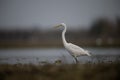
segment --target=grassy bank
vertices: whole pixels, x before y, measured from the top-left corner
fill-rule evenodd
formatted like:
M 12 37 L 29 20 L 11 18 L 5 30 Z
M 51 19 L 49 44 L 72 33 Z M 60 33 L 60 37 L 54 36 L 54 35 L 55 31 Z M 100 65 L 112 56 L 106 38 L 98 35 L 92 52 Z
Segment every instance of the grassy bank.
M 29 41 L 25 40 L 27 41 L 24 40 L 20 41 L 22 40 L 15 41 L 17 40 L 9 41 L 0 41 L 0 48 L 28 48 L 43 47 L 63 47 L 63 44 L 60 38 L 60 40 L 50 40 L 46 39 L 44 40 L 33 41 Z M 114 40 L 114 43 L 109 43 L 105 41 L 101 42 L 103 43 L 98 45 L 96 42 L 96 39 L 91 39 L 87 38 L 89 39 L 82 39 L 68 41 L 70 40 L 67 41 L 75 44 L 77 44 L 78 46 L 91 47 L 120 47 L 120 39 L 118 39 Z
M 119 80 L 120 78 L 119 73 L 120 75 L 120 63 L 109 63 L 111 64 L 105 63 L 102 63 L 98 64 L 77 64 L 79 65 L 74 64 L 70 64 L 56 65 L 52 65 L 48 64 L 44 65 L 36 65 L 28 64 L 30 65 L 23 64 L 25 65 L 19 64 L 11 65 L 5 64 L 1 64 L 0 67 L 0 80 Z

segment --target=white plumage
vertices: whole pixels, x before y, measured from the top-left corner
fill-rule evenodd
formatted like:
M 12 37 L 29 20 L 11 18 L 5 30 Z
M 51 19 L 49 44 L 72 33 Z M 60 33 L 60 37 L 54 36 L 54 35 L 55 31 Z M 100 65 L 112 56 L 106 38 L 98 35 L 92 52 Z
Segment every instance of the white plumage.
M 71 43 L 68 43 L 65 38 L 65 34 L 67 26 L 66 28 L 66 24 L 62 23 L 61 24 L 56 26 L 57 27 L 61 27 L 59 26 L 64 27 L 64 29 L 62 33 L 62 38 L 64 47 L 65 47 L 70 54 L 71 55 L 73 56 L 77 64 L 78 61 L 77 58 L 79 56 L 87 55 L 85 56 L 91 56 L 89 52 L 90 51 L 85 50 L 82 48 L 78 46 Z

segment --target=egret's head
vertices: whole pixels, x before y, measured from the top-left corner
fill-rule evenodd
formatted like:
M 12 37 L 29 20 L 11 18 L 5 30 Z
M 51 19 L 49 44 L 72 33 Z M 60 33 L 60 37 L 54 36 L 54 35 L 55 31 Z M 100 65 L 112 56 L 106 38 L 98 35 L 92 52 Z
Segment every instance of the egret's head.
M 66 25 L 65 23 L 61 23 L 61 24 L 55 26 L 55 28 L 67 26 Z

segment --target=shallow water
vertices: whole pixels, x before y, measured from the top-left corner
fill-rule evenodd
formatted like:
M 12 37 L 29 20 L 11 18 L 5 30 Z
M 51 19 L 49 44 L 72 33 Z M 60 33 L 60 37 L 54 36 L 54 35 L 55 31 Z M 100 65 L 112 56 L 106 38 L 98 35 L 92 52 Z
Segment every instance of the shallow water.
M 63 64 L 64 63 L 73 63 L 75 62 L 73 57 L 63 48 L 25 48 L 27 49 L 23 48 L 25 49 L 0 49 L 0 64 L 4 64 L 5 63 L 10 64 L 14 64 L 18 63 L 27 64 L 31 63 L 32 64 L 36 64 L 49 63 L 53 63 L 57 60 L 61 60 Z M 99 61 L 107 62 L 111 62 L 116 60 L 120 60 L 120 48 L 84 48 L 90 51 L 91 53 L 92 51 L 92 57 L 84 56 L 78 57 L 79 62 L 81 63 L 94 62 L 92 63 L 97 62 L 101 62 Z

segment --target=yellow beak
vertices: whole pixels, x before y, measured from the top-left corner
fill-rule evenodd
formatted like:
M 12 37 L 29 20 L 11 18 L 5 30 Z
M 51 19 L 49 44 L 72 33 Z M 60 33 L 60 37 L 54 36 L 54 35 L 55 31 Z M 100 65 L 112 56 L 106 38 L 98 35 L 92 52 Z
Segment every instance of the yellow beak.
M 53 27 L 55 28 L 57 28 L 63 25 L 60 24 L 55 26 Z

